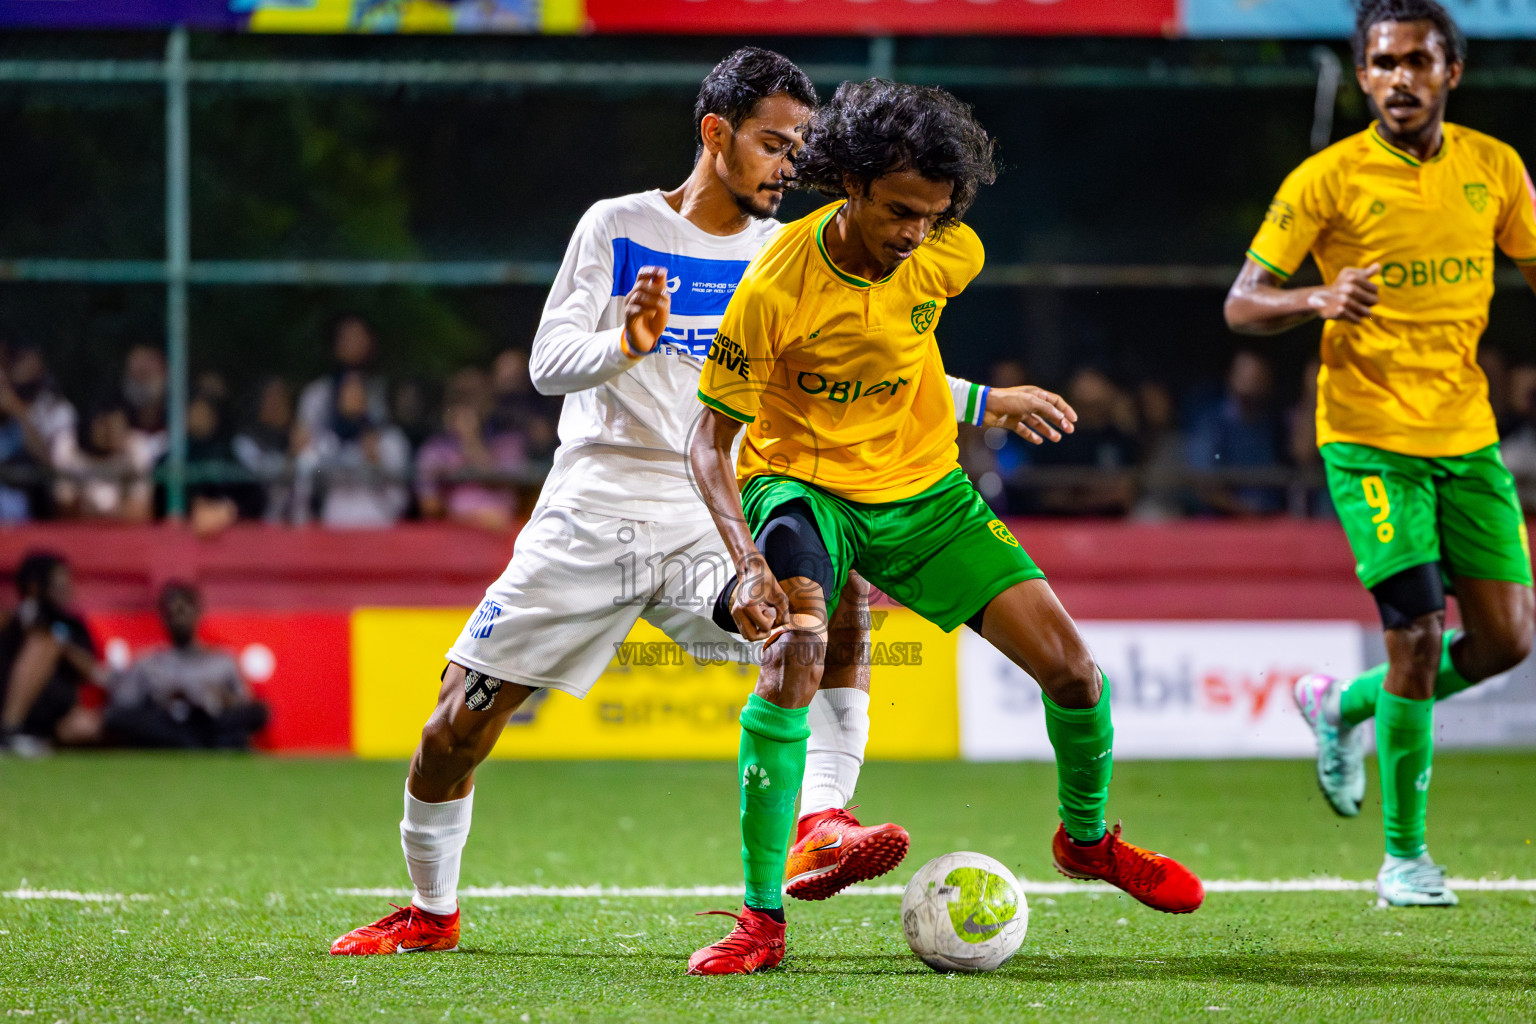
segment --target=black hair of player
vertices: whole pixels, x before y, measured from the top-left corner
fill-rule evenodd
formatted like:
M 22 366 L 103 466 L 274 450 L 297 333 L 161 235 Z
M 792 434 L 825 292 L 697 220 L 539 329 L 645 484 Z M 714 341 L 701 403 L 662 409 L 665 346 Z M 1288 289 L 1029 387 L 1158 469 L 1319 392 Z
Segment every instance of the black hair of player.
M 1357 67 L 1364 67 L 1369 33 L 1375 25 L 1385 22 L 1406 22 L 1423 20 L 1431 22 L 1442 39 L 1447 63 L 1464 63 L 1466 54 L 1465 39 L 1455 21 L 1444 7 L 1435 0 L 1359 0 L 1356 11 L 1356 21 L 1352 39 L 1354 60 Z
M 830 101 L 815 113 L 797 167 L 796 187 L 811 187 L 831 197 L 847 198 L 846 175 L 861 180 L 865 195 L 872 181 L 884 175 L 910 169 L 930 180 L 952 182 L 951 206 L 937 220 L 932 232 L 936 238 L 966 215 L 981 185 L 994 182 L 998 173 L 994 142 L 975 119 L 971 108 L 943 89 L 872 79 L 862 82 L 846 82 L 839 86 Z
M 703 80 L 694 106 L 694 134 L 696 145 L 696 160 L 703 150 L 701 131 L 704 116 L 712 113 L 728 122 L 734 130 L 750 118 L 759 102 L 773 95 L 784 94 L 810 108 L 815 108 L 818 98 L 811 80 L 801 69 L 783 55 L 760 47 L 746 46 L 734 51 L 717 64 Z

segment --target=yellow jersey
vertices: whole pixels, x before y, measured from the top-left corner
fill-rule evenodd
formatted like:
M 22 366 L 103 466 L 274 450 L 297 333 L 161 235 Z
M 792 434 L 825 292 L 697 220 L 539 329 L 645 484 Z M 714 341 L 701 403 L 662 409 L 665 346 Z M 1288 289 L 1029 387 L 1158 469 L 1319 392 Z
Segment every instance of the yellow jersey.
M 739 452 L 738 482 L 765 474 L 795 477 L 857 503 L 882 503 L 915 496 L 958 466 L 955 408 L 935 338 L 936 325 L 948 300 L 959 294 L 981 269 L 985 252 L 974 230 L 956 223 L 939 239 L 928 239 L 882 280 L 872 283 L 837 268 L 826 251 L 823 234 L 841 201 L 784 226 L 749 264 L 728 306 L 700 376 L 699 397 L 707 406 L 749 425 Z
M 1332 282 L 1342 269 L 1380 263 L 1378 302 L 1365 324 L 1328 320 L 1323 330 L 1317 413 L 1317 443 L 1350 442 L 1420 457 L 1462 456 L 1499 440 L 1476 353 L 1494 289 L 1494 245 L 1521 264 L 1536 263 L 1536 189 L 1513 147 L 1457 124 L 1444 124 L 1444 143 L 1435 157 L 1423 162 L 1385 142 L 1374 124 L 1312 156 L 1287 177 L 1269 208 L 1247 256 L 1285 279 L 1291 276 L 1310 250 L 1325 281 Z

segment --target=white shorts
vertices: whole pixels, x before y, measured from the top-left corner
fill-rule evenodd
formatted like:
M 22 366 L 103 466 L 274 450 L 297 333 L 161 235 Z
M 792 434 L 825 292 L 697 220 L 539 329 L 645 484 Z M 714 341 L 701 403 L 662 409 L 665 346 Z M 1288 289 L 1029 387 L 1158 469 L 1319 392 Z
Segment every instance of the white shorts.
M 712 618 L 714 599 L 735 572 L 712 520 L 671 523 L 624 520 L 561 507 L 540 506 L 517 537 L 511 562 L 477 609 L 446 656 L 450 662 L 532 688 L 551 688 L 583 698 L 606 668 L 638 619 L 644 618 L 690 652 L 703 651 L 735 661 L 758 647 L 717 627 Z

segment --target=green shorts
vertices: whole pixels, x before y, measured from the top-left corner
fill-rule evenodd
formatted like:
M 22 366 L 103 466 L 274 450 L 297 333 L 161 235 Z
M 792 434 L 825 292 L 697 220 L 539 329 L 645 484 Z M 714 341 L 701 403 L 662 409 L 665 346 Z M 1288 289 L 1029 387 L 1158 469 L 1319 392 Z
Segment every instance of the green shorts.
M 1497 443 L 1459 457 L 1415 457 L 1350 443 L 1334 442 L 1321 447 L 1330 493 L 1355 557 L 1357 574 L 1367 589 L 1410 567 L 1438 562 L 1446 576 L 1533 583 L 1527 530 L 1513 477 L 1502 461 Z
M 954 630 L 1010 585 L 1044 575 L 958 467 L 915 497 L 889 503 L 869 504 L 848 501 L 808 483 L 785 476 L 759 476 L 749 481 L 742 490 L 743 509 L 754 535 L 766 525 L 778 507 L 798 499 L 809 505 L 833 566 L 834 590 L 828 596 L 828 612 L 834 610 L 850 568 L 875 586 L 948 632 Z

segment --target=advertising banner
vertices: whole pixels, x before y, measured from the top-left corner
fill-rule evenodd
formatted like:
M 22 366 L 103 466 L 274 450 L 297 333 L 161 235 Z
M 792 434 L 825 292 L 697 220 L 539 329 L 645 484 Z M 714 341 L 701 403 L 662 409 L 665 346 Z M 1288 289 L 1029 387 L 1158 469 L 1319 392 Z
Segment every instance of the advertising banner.
M 613 662 L 583 701 L 560 692 L 540 691 L 517 713 L 492 756 L 523 759 L 735 759 L 739 743 L 737 717 L 756 681 L 757 667 L 716 651 L 687 652 L 642 621 L 614 651 Z M 436 701 L 444 655 L 473 609 L 360 609 L 352 616 L 353 750 L 362 757 L 408 758 Z M 960 753 L 955 671 L 957 634 L 946 634 L 908 610 L 872 611 L 871 669 L 873 676 L 869 757 L 906 760 L 953 759 Z
M 840 34 L 1076 34 L 1157 36 L 1171 33 L 1177 22 L 1176 0 L 945 0 L 651 0 L 642 4 L 629 0 L 586 0 L 588 24 L 598 32 Z
M 1362 627 L 1353 622 L 1164 622 L 1081 622 L 1078 627 L 1111 682 L 1116 758 L 1308 757 L 1314 752 L 1312 738 L 1295 710 L 1289 689 L 1298 677 L 1314 670 L 1347 677 L 1363 669 Z M 1039 685 L 980 637 L 967 631 L 959 643 L 961 754 L 971 760 L 1050 760 L 1054 757 L 1046 733 Z
M 198 629 L 201 642 L 234 655 L 244 679 L 271 708 L 271 724 L 258 736 L 258 746 L 274 750 L 337 753 L 349 752 L 351 724 L 349 615 L 342 613 L 304 612 L 209 612 Z M 156 615 L 147 612 L 92 614 L 88 623 L 110 667 L 124 669 L 134 658 L 168 643 Z
M 1354 21 L 1353 4 L 1348 0 L 1181 0 L 1183 17 L 1181 34 L 1193 37 L 1280 37 L 1333 38 L 1346 37 L 1352 32 Z M 1441 0 L 1465 35 L 1475 37 L 1536 37 L 1536 0 Z
M 0 0 L 0 26 L 25 26 L 49 28 L 121 28 L 162 29 L 181 24 L 192 29 L 295 33 L 419 33 L 578 32 L 585 24 L 581 0 L 45 0 Z

